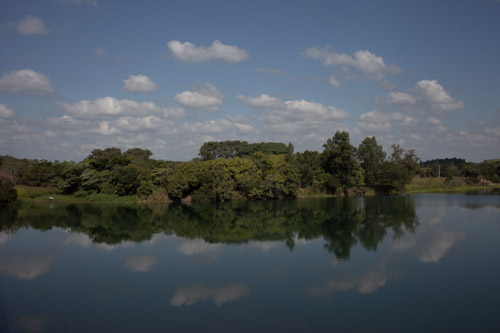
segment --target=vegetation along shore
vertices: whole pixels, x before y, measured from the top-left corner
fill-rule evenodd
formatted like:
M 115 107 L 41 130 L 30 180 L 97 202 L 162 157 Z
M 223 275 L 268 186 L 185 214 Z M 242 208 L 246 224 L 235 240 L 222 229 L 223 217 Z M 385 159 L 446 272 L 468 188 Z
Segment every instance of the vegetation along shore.
M 421 162 L 413 150 L 404 151 L 399 145 L 392 145 L 392 152 L 388 155 L 377 142 L 375 137 L 366 137 L 357 148 L 351 145 L 348 132 L 337 131 L 323 146 L 323 152 L 307 151 L 295 154 L 293 145 L 273 142 L 251 143 L 240 141 L 207 142 L 200 147 L 198 157 L 188 162 L 180 162 L 151 159 L 152 153 L 148 149 L 133 148 L 123 152 L 118 148 L 94 149 L 87 158 L 79 162 L 67 162 L 21 159 L 6 155 L 0 156 L 0 204 L 9 204 L 17 201 L 26 202 L 34 201 L 123 203 L 142 202 L 256 200 L 337 195 L 363 195 L 381 193 L 448 193 L 500 188 L 500 159 L 487 160 L 480 163 L 471 163 L 459 158 L 443 159 Z

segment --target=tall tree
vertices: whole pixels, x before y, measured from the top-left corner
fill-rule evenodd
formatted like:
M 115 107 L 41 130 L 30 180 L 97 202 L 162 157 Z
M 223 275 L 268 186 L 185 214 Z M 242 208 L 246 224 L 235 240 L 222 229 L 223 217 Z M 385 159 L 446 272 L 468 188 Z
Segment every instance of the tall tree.
M 361 164 L 361 166 L 365 172 L 365 184 L 372 187 L 376 185 L 377 181 L 381 168 L 386 156 L 386 154 L 383 150 L 382 146 L 377 144 L 376 138 L 373 136 L 371 137 L 366 137 L 360 144 L 357 150 L 357 157 Z
M 324 149 L 321 155 L 323 168 L 331 175 L 330 186 L 330 191 L 335 192 L 337 187 L 347 195 L 349 188 L 360 185 L 362 181 L 362 172 L 359 163 L 355 158 L 356 148 L 350 144 L 349 133 L 345 131 L 337 131 L 334 136 L 323 145 Z

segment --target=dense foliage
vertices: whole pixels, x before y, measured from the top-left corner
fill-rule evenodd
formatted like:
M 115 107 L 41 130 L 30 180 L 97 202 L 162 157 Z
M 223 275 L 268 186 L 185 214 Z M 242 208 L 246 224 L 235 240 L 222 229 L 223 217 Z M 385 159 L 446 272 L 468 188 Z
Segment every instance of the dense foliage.
M 39 160 L 17 159 L 10 156 L 0 156 L 0 170 L 10 182 L 2 180 L 2 195 L 8 198 L 12 190 L 12 183 L 20 185 L 52 187 L 62 194 L 84 197 L 95 194 L 111 194 L 121 196 L 134 196 L 159 200 L 227 201 L 237 199 L 269 199 L 295 197 L 301 192 L 346 195 L 361 193 L 371 189 L 377 192 L 401 192 L 416 174 L 422 177 L 441 176 L 453 183 L 462 178 L 469 183 L 500 182 L 500 160 L 489 160 L 479 164 L 468 163 L 459 158 L 429 161 L 420 163 L 413 150 L 404 151 L 399 145 L 392 145 L 393 152 L 388 156 L 377 142 L 375 137 L 366 137 L 357 148 L 350 143 L 349 132 L 337 131 L 323 146 L 323 152 L 309 151 L 294 153 L 293 145 L 273 142 L 251 143 L 239 141 L 207 142 L 200 147 L 199 157 L 188 162 L 177 162 L 151 159 L 152 151 L 145 149 L 133 148 L 123 152 L 118 148 L 95 149 L 80 163 Z M 438 167 L 437 175 L 434 168 Z

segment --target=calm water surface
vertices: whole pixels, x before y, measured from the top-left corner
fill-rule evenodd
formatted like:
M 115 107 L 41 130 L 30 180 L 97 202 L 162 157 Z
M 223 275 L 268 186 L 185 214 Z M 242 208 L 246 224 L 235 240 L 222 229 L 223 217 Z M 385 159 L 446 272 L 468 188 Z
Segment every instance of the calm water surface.
M 381 332 L 500 332 L 500 195 L 410 195 L 360 198 L 231 203 L 233 204 L 153 207 L 104 205 L 47 205 L 0 211 L 0 332 L 193 332 L 198 331 L 247 332 L 350 332 L 368 331 Z

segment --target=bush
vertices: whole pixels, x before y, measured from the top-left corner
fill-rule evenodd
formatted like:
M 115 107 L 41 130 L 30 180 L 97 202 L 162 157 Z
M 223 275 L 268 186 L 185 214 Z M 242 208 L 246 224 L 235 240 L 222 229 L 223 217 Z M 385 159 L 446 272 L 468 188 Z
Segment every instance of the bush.
M 1 206 L 13 203 L 17 201 L 17 192 L 14 186 L 13 180 L 6 173 L 2 172 L 1 174 L 0 172 L 0 206 Z

